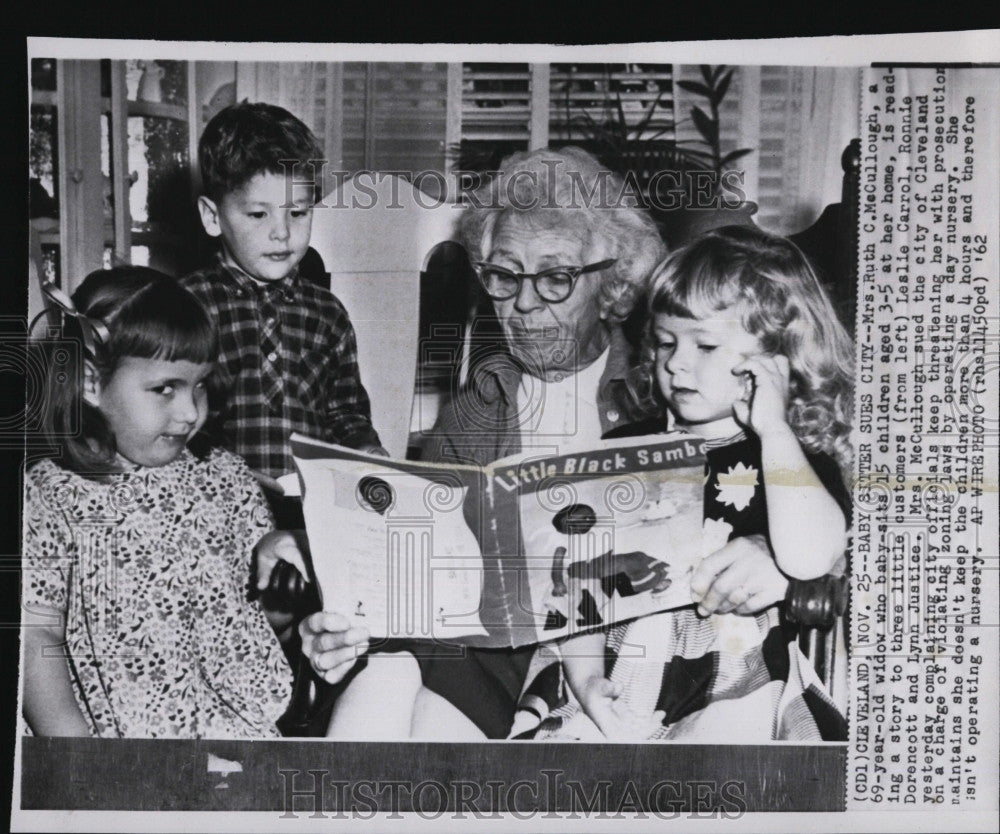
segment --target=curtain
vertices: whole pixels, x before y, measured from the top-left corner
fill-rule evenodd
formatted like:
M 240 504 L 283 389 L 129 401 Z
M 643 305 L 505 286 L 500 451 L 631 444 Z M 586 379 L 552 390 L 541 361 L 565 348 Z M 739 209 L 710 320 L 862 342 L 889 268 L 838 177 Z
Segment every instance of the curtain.
M 301 119 L 316 135 L 323 147 L 331 170 L 344 169 L 343 103 L 344 93 L 343 88 L 344 64 L 336 63 L 279 62 L 241 62 L 236 65 L 236 100 L 264 101 L 283 107 Z
M 847 67 L 761 67 L 760 72 L 760 116 L 758 201 L 761 205 L 757 220 L 761 226 L 782 234 L 794 233 L 808 227 L 816 220 L 826 205 L 840 201 L 843 175 L 840 161 L 842 152 L 851 139 L 859 136 L 860 69 Z
M 266 101 L 286 108 L 305 122 L 322 142 L 330 170 L 352 173 L 362 170 L 444 171 L 447 74 L 446 63 L 271 62 L 237 64 L 237 100 Z

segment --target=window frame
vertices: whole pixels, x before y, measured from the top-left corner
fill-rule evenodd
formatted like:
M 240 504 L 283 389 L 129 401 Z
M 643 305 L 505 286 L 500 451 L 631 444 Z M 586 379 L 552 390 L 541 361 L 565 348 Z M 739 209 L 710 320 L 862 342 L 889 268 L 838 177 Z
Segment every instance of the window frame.
M 59 218 L 37 217 L 30 222 L 43 245 L 59 245 L 59 273 L 64 287 L 71 293 L 87 274 L 104 266 L 105 247 L 112 246 L 115 262 L 130 264 L 132 244 L 140 240 L 143 246 L 177 247 L 177 235 L 155 229 L 138 234 L 132 230 L 128 175 L 128 121 L 130 117 L 164 118 L 182 122 L 188 126 L 188 164 L 192 196 L 198 194 L 197 141 L 203 124 L 197 94 L 197 62 L 187 60 L 187 103 L 183 105 L 127 99 L 126 60 L 110 60 L 110 96 L 101 95 L 101 59 L 56 60 L 56 91 L 31 89 L 31 105 L 51 106 L 55 109 L 58 165 Z M 111 224 L 106 223 L 104 212 L 104 185 L 101 161 L 101 122 L 103 118 L 109 118 L 110 170 L 112 205 Z

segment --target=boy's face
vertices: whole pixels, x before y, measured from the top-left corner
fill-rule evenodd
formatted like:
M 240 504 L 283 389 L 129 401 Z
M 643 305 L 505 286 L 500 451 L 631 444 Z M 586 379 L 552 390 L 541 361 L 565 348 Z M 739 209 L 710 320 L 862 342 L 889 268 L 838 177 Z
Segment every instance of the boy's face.
M 310 184 L 291 184 L 284 175 L 266 172 L 256 175 L 240 188 L 228 193 L 217 203 L 204 196 L 199 199 L 200 214 L 206 232 L 214 238 L 221 235 L 224 261 L 239 267 L 257 281 L 272 282 L 284 279 L 302 259 L 308 249 L 311 233 L 313 190 Z

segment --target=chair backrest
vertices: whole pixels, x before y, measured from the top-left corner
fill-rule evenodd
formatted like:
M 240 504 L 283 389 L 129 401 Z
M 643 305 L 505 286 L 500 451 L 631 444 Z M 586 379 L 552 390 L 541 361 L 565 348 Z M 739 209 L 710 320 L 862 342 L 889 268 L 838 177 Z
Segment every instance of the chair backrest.
M 350 316 L 357 336 L 360 375 L 371 399 L 373 423 L 385 446 L 394 457 L 405 457 L 410 427 L 418 349 L 420 277 L 429 253 L 439 243 L 452 238 L 459 210 L 447 202 L 439 205 L 397 175 L 346 181 L 325 196 L 314 212 L 311 246 L 319 253 L 331 277 L 331 290 L 342 301 Z
M 844 174 L 842 184 L 842 198 L 840 203 L 828 205 L 812 226 L 789 236 L 807 256 L 830 292 L 833 301 L 841 316 L 843 323 L 852 333 L 854 329 L 858 274 L 858 226 L 860 203 L 858 198 L 860 177 L 860 140 L 854 138 L 842 153 L 841 163 Z

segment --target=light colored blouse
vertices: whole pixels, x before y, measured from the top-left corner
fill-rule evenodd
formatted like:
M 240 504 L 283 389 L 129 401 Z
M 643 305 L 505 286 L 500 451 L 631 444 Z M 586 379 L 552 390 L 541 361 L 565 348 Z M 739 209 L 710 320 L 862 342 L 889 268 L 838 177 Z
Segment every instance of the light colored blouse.
M 521 419 L 520 428 L 522 449 L 549 447 L 557 453 L 563 448 L 582 443 L 597 443 L 602 437 L 602 427 L 597 399 L 600 383 L 610 355 L 609 348 L 590 365 L 557 381 L 548 381 L 523 374 L 517 392 L 517 409 Z

